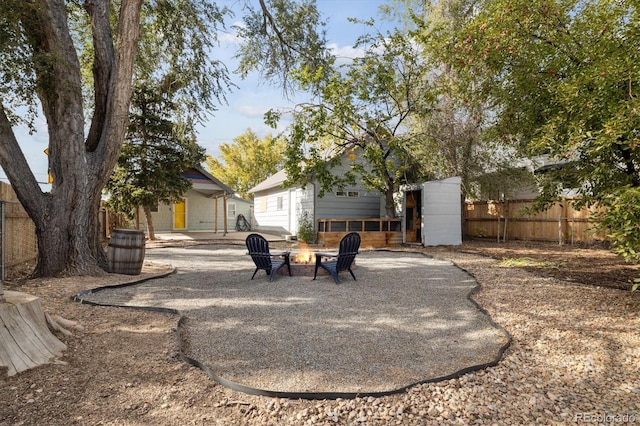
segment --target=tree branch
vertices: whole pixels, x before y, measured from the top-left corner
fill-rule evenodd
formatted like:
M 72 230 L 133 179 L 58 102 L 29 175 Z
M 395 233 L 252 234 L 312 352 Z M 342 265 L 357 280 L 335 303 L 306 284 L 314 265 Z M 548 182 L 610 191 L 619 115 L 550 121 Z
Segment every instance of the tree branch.
M 283 34 L 278 27 L 274 18 L 268 9 L 264 1 L 265 0 L 258 0 L 263 14 L 263 24 L 265 32 L 266 33 L 269 26 L 274 32 L 279 41 L 280 46 L 282 53 L 282 57 L 285 62 L 285 67 L 289 68 L 290 61 L 288 60 L 287 49 L 300 53 L 296 48 L 289 43 L 287 41 Z
M 0 105 L 0 163 L 12 184 L 21 203 L 32 218 L 37 217 L 31 213 L 43 208 L 44 202 L 44 196 L 34 176 L 14 134 L 11 123 L 8 119 L 4 106 Z M 21 197 L 20 194 L 29 194 L 28 198 Z
M 87 0 L 84 6 L 92 22 L 93 34 L 94 57 L 93 68 L 94 90 L 94 112 L 86 142 L 86 150 L 93 153 L 99 143 L 106 117 L 108 93 L 110 79 L 115 56 L 112 35 L 110 28 L 109 17 L 109 0 Z
M 95 146 L 95 150 L 90 157 L 90 172 L 96 177 L 94 190 L 101 191 L 107 181 L 120 153 L 128 122 L 133 70 L 136 56 L 140 31 L 140 11 L 143 0 L 122 0 L 119 18 L 117 34 L 118 45 L 114 57 L 114 65 L 109 75 L 107 100 L 105 118 L 101 131 L 99 143 Z M 107 27 L 95 31 L 100 34 L 107 31 Z M 95 23 L 108 24 L 103 20 L 99 20 Z

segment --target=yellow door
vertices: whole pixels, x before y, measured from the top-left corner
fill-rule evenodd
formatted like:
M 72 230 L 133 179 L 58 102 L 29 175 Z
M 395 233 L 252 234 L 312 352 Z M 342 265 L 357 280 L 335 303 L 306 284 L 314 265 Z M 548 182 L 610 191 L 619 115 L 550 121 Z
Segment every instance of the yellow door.
M 174 204 L 174 213 L 173 218 L 174 216 L 173 223 L 174 221 L 173 229 L 186 229 L 186 200 L 182 198 L 182 201 Z

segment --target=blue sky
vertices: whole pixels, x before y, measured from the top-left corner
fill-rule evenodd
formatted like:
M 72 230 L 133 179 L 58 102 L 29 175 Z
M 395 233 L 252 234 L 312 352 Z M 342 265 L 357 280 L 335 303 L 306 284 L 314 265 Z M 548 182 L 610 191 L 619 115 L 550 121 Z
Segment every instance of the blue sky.
M 280 88 L 261 82 L 257 72 L 244 80 L 233 74 L 232 79 L 238 87 L 231 93 L 227 94 L 228 105 L 221 105 L 203 125 L 198 127 L 198 143 L 205 148 L 207 153 L 215 157 L 219 156 L 219 146 L 223 143 L 232 143 L 233 139 L 250 128 L 260 137 L 283 130 L 287 123 L 285 118 L 281 121 L 282 126 L 276 130 L 268 128 L 263 121 L 263 115 L 268 109 L 290 107 L 305 96 L 301 94 L 292 100 L 285 99 Z M 354 57 L 359 54 L 352 47 L 357 38 L 365 31 L 365 27 L 348 22 L 349 16 L 365 20 L 372 17 L 381 24 L 378 14 L 379 5 L 386 4 L 387 0 L 317 0 L 318 7 L 328 21 L 326 28 L 328 38 L 331 48 L 337 50 L 342 57 Z M 43 117 L 35 124 L 38 132 L 30 136 L 25 128 L 14 129 L 26 157 L 35 176 L 45 191 L 51 188 L 47 183 L 47 159 L 44 151 L 48 145 L 46 125 Z M 236 41 L 231 31 L 221 35 L 220 47 L 213 52 L 217 59 L 223 61 L 232 72 L 237 66 L 232 59 L 237 47 Z M 218 4 L 230 7 L 237 4 L 237 0 L 221 0 Z M 4 171 L 0 169 L 0 181 L 9 182 Z M 236 18 L 239 23 L 241 14 L 237 13 Z M 391 26 L 386 22 L 385 27 Z
M 305 97 L 301 94 L 291 100 L 285 99 L 280 88 L 268 85 L 260 80 L 257 73 L 244 80 L 240 80 L 236 75 L 233 81 L 240 87 L 228 96 L 228 105 L 221 105 L 211 118 L 199 129 L 198 142 L 207 149 L 207 153 L 218 157 L 218 146 L 223 143 L 232 143 L 234 138 L 245 132 L 249 128 L 260 137 L 279 132 L 287 125 L 286 116 L 282 119 L 280 129 L 274 130 L 264 124 L 263 114 L 271 108 L 288 108 Z M 371 29 L 364 26 L 348 22 L 348 18 L 356 17 L 363 20 L 373 17 L 379 22 L 378 7 L 387 2 L 383 0 L 316 0 L 321 13 L 329 20 L 326 29 L 330 47 L 338 52 L 340 57 L 353 57 L 361 53 L 351 48 L 358 37 L 365 31 Z M 231 34 L 223 38 L 220 52 L 232 72 L 235 68 L 231 57 L 237 46 Z

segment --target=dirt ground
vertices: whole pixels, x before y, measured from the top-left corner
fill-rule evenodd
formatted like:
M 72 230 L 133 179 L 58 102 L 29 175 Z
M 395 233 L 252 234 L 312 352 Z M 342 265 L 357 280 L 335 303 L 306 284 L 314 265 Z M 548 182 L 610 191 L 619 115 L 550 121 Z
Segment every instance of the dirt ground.
M 485 240 L 475 240 L 462 246 L 458 249 L 465 252 L 492 257 L 501 261 L 502 265 L 519 267 L 535 274 L 547 277 L 553 277 L 569 282 L 595 286 L 611 287 L 621 289 L 630 289 L 633 284 L 633 280 L 640 277 L 640 268 L 636 265 L 626 262 L 620 257 L 601 245 L 562 245 L 548 243 L 515 241 L 503 243 Z
M 177 316 L 122 308 L 96 307 L 72 302 L 69 296 L 82 290 L 133 279 L 122 275 L 99 277 L 89 277 L 24 281 L 19 279 L 5 283 L 5 289 L 26 292 L 40 297 L 44 311 L 77 321 L 85 330 L 73 330 L 73 336 L 58 336 L 68 345 L 64 357 L 58 362 L 0 379 L 0 425 L 139 425 L 282 424 L 279 422 L 250 421 L 258 413 L 289 412 L 294 425 L 297 413 L 319 410 L 318 401 L 284 400 L 249 395 L 230 390 L 214 382 L 202 371 L 185 363 L 179 358 L 176 334 Z M 540 276 L 557 278 L 574 284 L 629 289 L 634 278 L 640 277 L 640 268 L 626 263 L 620 258 L 603 248 L 515 242 L 473 241 L 456 248 L 424 249 L 430 253 L 445 257 L 448 250 L 461 251 L 496 258 L 501 264 L 514 267 L 514 274 L 523 269 Z M 144 273 L 155 273 L 167 270 L 162 265 L 146 265 Z M 320 415 L 316 420 L 304 424 L 337 424 Z M 381 400 L 380 404 L 392 404 L 394 396 Z M 308 416 L 298 414 L 299 423 Z M 378 401 L 367 401 L 375 405 Z

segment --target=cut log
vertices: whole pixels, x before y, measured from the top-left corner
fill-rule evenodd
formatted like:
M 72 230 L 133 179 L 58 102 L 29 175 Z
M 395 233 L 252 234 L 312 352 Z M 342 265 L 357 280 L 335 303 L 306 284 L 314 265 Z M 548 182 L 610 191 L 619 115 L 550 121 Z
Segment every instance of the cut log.
M 7 375 L 11 376 L 19 372 L 48 363 L 61 356 L 67 346 L 52 334 L 47 325 L 45 314 L 37 297 L 25 293 L 10 291 L 4 291 L 5 302 L 0 303 L 0 372 L 3 366 L 7 368 Z
M 61 333 L 67 336 L 72 336 L 72 333 L 63 327 L 50 316 L 49 314 L 45 313 L 45 317 L 48 325 L 53 331 L 56 331 Z
M 50 316 L 53 321 L 54 321 L 60 326 L 68 329 L 69 328 L 79 331 L 84 331 L 84 326 L 83 326 L 79 323 L 76 321 L 67 319 L 55 314 Z

